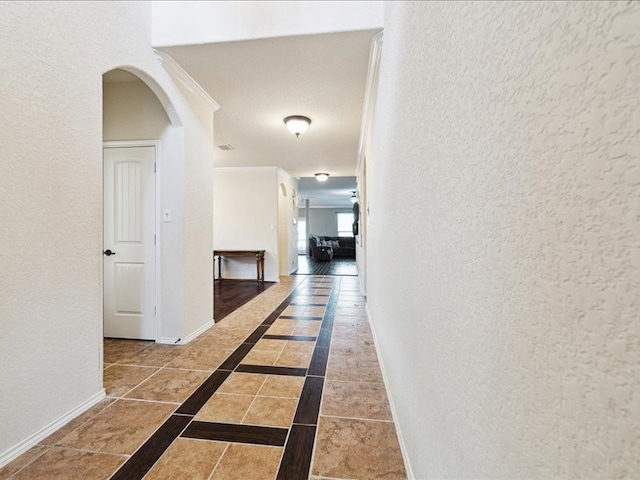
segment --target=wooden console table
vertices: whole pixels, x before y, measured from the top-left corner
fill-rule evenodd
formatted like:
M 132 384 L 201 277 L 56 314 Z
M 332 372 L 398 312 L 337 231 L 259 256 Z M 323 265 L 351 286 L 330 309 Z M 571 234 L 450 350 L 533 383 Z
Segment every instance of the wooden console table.
M 247 257 L 255 256 L 256 260 L 257 276 L 257 281 L 264 281 L 264 260 L 265 250 L 214 250 L 213 254 L 214 262 L 217 255 L 218 259 L 218 279 L 222 280 L 221 271 L 221 257 Z

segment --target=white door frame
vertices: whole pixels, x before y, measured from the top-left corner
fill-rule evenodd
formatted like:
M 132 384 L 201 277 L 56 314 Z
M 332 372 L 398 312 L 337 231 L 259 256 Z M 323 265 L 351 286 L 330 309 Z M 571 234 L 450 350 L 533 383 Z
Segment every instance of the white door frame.
M 155 147 L 155 220 L 154 224 L 155 230 L 155 280 L 154 284 L 155 326 L 155 340 L 157 343 L 158 337 L 159 327 L 161 319 L 161 310 L 158 304 L 158 287 L 161 277 L 161 262 L 160 264 L 161 240 L 162 236 L 158 233 L 162 231 L 162 206 L 161 157 L 161 140 L 141 140 L 137 141 L 104 141 L 101 148 L 115 148 L 138 147 Z M 104 328 L 104 262 L 102 262 L 102 306 L 103 310 L 102 315 Z M 102 237 L 104 240 L 104 214 L 103 212 L 102 233 Z M 104 178 L 103 181 L 103 191 L 102 196 L 104 205 Z

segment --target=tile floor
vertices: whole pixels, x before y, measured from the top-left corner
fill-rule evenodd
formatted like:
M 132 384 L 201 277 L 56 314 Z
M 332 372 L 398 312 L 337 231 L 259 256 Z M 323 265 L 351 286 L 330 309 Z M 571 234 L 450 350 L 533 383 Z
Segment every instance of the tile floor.
M 123 479 L 258 480 L 279 479 L 404 479 L 406 474 L 358 284 L 357 277 L 316 276 L 289 276 L 238 309 L 186 346 L 169 346 L 140 341 L 104 340 L 104 384 L 108 397 L 0 470 L 0 479 Z

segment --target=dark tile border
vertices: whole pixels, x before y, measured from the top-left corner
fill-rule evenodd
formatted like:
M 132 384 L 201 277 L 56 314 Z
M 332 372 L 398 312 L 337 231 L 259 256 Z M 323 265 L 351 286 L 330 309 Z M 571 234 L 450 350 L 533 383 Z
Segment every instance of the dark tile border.
M 247 338 L 196 390 L 188 399 L 179 406 L 171 417 L 153 433 L 151 437 L 112 475 L 111 480 L 141 480 L 174 441 L 186 427 L 196 424 L 191 431 L 195 434 L 201 430 L 207 434 L 205 429 L 199 424 L 207 422 L 194 422 L 193 418 L 197 413 L 212 396 L 264 334 L 268 328 L 303 289 L 304 283 L 297 287 L 280 304 Z M 244 428 L 227 434 L 239 438 L 252 438 L 253 434 L 257 442 L 264 437 L 265 441 L 281 441 L 280 446 L 284 445 L 289 429 L 274 429 L 279 432 L 271 432 L 267 430 L 253 430 Z M 304 376 L 307 370 L 302 368 L 303 372 L 289 372 L 283 374 Z M 256 429 L 269 429 L 269 427 L 252 427 Z
M 231 371 L 216 370 L 213 374 L 209 376 L 187 400 L 177 409 L 175 413 L 194 416 L 198 412 L 217 390 L 228 377 L 231 373 Z
M 137 480 L 142 479 L 153 466 L 171 444 L 187 426 L 192 419 L 190 416 L 172 415 L 116 472 L 110 479 L 113 480 Z
M 307 375 L 312 376 L 316 376 L 323 377 L 325 376 L 329 353 L 329 348 L 321 346 L 316 346 L 313 353 L 307 374 Z
M 284 446 L 288 433 L 288 428 L 283 428 L 219 423 L 196 421 L 192 421 L 184 431 L 180 437 L 186 438 L 221 441 L 225 442 L 242 443 L 258 445 L 280 446 Z
M 293 425 L 291 429 L 276 480 L 292 480 L 307 479 L 309 475 L 315 438 L 316 427 L 307 425 Z
M 288 319 L 306 321 L 319 321 L 323 319 L 323 317 L 312 316 L 290 315 L 282 315 L 278 318 L 283 319 Z M 323 308 L 326 305 L 322 305 Z
M 318 337 L 314 336 L 309 336 L 287 335 L 275 335 L 265 334 L 261 339 L 283 340 L 290 341 L 316 341 Z
M 324 381 L 324 377 L 315 377 L 307 376 L 305 381 L 294 418 L 293 424 L 316 425 L 318 421 Z
M 252 373 L 272 375 L 295 376 L 305 376 L 307 372 L 307 368 L 285 367 L 273 366 L 259 365 L 241 364 L 236 368 L 236 372 L 247 373 Z
M 320 411 L 326 367 L 341 279 L 334 282 L 322 322 L 321 329 L 317 339 L 313 354 L 288 439 L 286 443 L 282 459 L 276 480 L 289 480 L 306 479 L 309 475 L 315 440 L 315 435 Z
M 243 343 L 218 367 L 219 370 L 234 370 L 251 350 L 255 345 L 255 343 Z

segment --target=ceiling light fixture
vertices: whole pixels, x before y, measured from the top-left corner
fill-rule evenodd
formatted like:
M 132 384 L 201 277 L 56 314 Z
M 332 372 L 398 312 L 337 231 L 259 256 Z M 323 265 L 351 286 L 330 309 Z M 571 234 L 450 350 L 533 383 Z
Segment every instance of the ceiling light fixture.
M 329 173 L 316 173 L 315 175 L 316 179 L 320 182 L 324 182 L 328 179 L 329 175 Z
M 290 132 L 299 137 L 299 135 L 305 132 L 308 128 L 311 123 L 311 119 L 307 117 L 298 115 L 292 115 L 294 116 L 289 116 L 284 119 L 284 122 Z

